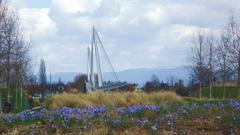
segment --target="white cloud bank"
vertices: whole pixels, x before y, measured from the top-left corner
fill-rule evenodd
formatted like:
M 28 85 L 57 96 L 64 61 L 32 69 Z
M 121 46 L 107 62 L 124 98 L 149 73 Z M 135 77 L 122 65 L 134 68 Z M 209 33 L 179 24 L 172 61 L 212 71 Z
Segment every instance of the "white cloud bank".
M 96 27 L 102 39 L 106 49 L 109 54 L 113 64 L 117 71 L 132 68 L 138 68 L 171 67 L 184 66 L 186 54 L 191 43 L 191 35 L 200 29 L 217 30 L 223 27 L 227 22 L 228 18 L 232 15 L 236 15 L 240 13 L 240 5 L 238 0 L 202 0 L 192 1 L 184 0 L 180 1 L 176 0 L 171 1 L 165 0 L 161 1 L 157 0 L 70 0 L 52 0 L 47 8 L 31 8 L 31 5 L 26 6 L 27 0 L 14 0 L 14 4 L 19 12 L 25 33 L 31 37 L 33 44 L 33 54 L 36 65 L 41 57 L 46 60 L 48 68 L 54 72 L 65 71 L 71 71 L 86 72 L 86 47 L 90 44 L 92 25 Z M 33 3 L 32 7 L 37 7 Z M 18 4 L 19 1 L 23 4 Z

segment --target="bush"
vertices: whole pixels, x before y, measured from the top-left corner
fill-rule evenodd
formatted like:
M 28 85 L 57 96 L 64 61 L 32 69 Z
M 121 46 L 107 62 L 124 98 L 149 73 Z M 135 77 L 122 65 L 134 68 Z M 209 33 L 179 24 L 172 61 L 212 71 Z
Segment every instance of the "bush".
M 184 97 L 189 96 L 189 90 L 187 88 L 183 87 L 179 88 L 177 88 L 176 91 L 177 94 Z

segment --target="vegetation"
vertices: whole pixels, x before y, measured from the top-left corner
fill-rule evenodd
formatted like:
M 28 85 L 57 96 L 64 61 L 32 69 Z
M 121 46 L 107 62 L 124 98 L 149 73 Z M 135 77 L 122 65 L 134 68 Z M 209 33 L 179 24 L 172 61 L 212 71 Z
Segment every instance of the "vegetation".
M 181 78 L 177 79 L 171 76 L 166 83 L 153 74 L 151 80 L 145 83 L 143 87 L 143 92 L 133 93 L 136 84 L 129 84 L 125 90 L 130 92 L 99 92 L 84 94 L 86 87 L 87 76 L 82 74 L 75 77 L 73 82 L 71 82 L 67 85 L 63 84 L 60 79 L 58 84 L 52 84 L 51 79 L 47 80 L 45 61 L 42 59 L 40 65 L 38 75 L 33 75 L 32 71 L 30 53 L 30 45 L 25 39 L 24 33 L 21 29 L 19 18 L 8 4 L 8 0 L 0 0 L 0 98 L 1 104 L 11 104 L 12 113 L 4 113 L 0 109 L 0 134 L 61 134 L 70 133 L 74 134 L 78 133 L 87 134 L 172 134 L 240 134 L 240 103 L 239 99 L 240 95 L 240 21 L 232 17 L 220 36 L 218 35 L 213 35 L 203 31 L 199 31 L 194 38 L 193 45 L 189 54 L 188 61 L 188 65 L 190 73 L 190 84 L 186 86 Z M 41 104 L 39 100 L 37 105 L 44 105 L 37 108 L 29 109 L 28 98 L 30 103 L 34 103 L 33 97 L 29 98 L 28 95 L 42 97 Z M 99 84 L 98 76 L 93 75 L 96 80 Z M 213 84 L 215 84 L 222 87 L 214 87 Z M 70 93 L 65 93 L 68 87 Z M 185 96 L 193 95 L 193 97 L 185 97 Z M 59 92 L 62 94 L 52 95 Z
M 236 100 L 230 100 L 222 102 L 204 101 L 200 102 L 188 100 L 187 104 L 174 104 L 152 105 L 139 105 L 122 107 L 110 106 L 97 106 L 74 108 L 65 107 L 57 109 L 49 110 L 43 109 L 36 111 L 27 110 L 22 112 L 17 115 L 11 114 L 6 114 L 3 118 L 6 128 L 4 132 L 10 131 L 17 132 L 17 134 L 67 134 L 65 133 L 73 134 L 77 133 L 88 134 L 97 134 L 93 131 L 98 131 L 103 134 L 119 134 L 121 133 L 136 134 L 142 133 L 147 134 L 221 134 L 240 134 L 240 101 Z M 19 127 L 17 129 L 11 128 L 15 126 Z
M 6 0 L 0 0 L 0 86 L 4 84 L 6 84 L 6 89 L 4 89 L 3 96 L 8 99 L 6 100 L 9 102 L 15 102 L 13 98 L 18 97 L 18 92 L 13 92 L 15 91 L 23 88 L 23 84 L 28 82 L 28 77 L 30 76 L 31 68 L 30 63 L 29 50 L 30 46 L 28 42 L 26 42 L 25 37 L 22 30 L 21 29 L 20 22 L 18 17 L 11 7 L 8 5 L 8 1 Z M 18 103 L 18 99 L 16 99 L 16 103 Z M 12 99 L 10 99 L 10 94 L 12 97 Z M 7 96 L 5 91 L 6 91 L 7 89 Z
M 239 25 L 240 27 L 240 22 L 236 17 L 231 17 L 228 24 L 226 26 L 222 31 L 221 35 L 218 34 L 214 35 L 209 32 L 199 31 L 193 39 L 193 45 L 189 52 L 189 56 L 187 59 L 190 73 L 191 81 L 192 85 L 197 84 L 199 88 L 199 98 L 203 98 L 202 88 L 209 87 L 209 97 L 212 98 L 212 91 L 213 83 L 216 82 L 220 83 L 222 87 L 227 87 L 227 82 L 234 82 L 234 86 L 240 87 L 240 50 L 239 52 L 240 46 L 240 32 Z M 240 96 L 239 93 L 236 95 Z
M 225 97 L 224 94 L 224 87 L 213 87 L 212 90 L 212 98 L 219 99 L 225 99 L 223 98 L 230 99 L 234 99 L 239 98 L 238 94 L 240 91 L 240 89 L 237 87 L 226 87 L 225 90 Z M 209 88 L 203 88 L 202 93 L 202 97 L 205 98 L 210 98 L 210 92 Z M 200 93 L 195 93 L 195 96 L 198 96 L 199 94 Z
M 47 79 L 46 72 L 45 61 L 42 59 L 41 59 L 39 71 L 39 84 L 41 88 L 40 91 L 41 89 L 42 100 L 44 100 L 45 93 L 44 95 L 44 93 L 47 87 Z
M 15 112 L 16 113 L 24 110 L 29 108 L 28 102 L 28 98 L 25 92 L 24 91 L 21 95 L 21 90 L 17 90 L 19 89 L 15 90 L 11 90 L 10 93 L 11 97 L 10 98 L 11 108 L 12 112 Z M 8 94 L 8 92 L 6 88 L 0 88 L 0 92 L 2 104 L 7 101 L 7 98 L 6 98 Z M 21 97 L 22 95 L 22 99 Z
M 57 95 L 50 97 L 46 100 L 47 107 L 51 109 L 53 109 L 65 107 L 73 107 L 94 106 L 122 106 L 143 105 L 151 104 L 158 105 L 166 103 L 178 103 L 183 99 L 179 96 L 178 96 L 173 92 L 162 92 L 144 93 L 140 93 L 122 92 L 124 93 L 116 92 L 111 93 L 95 92 L 97 93 L 81 94 L 73 94 L 65 93 Z

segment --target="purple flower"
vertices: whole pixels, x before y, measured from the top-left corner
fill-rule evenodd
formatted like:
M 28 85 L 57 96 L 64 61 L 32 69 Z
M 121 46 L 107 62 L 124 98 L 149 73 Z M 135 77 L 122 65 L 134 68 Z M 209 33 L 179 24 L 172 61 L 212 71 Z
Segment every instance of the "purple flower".
M 231 107 L 235 110 L 240 112 L 240 102 L 238 101 L 231 100 L 229 103 L 230 108 Z
M 173 127 L 174 126 L 174 122 L 172 121 L 168 121 L 167 125 L 170 127 Z
M 199 105 L 193 102 L 189 107 L 190 110 L 194 110 L 200 107 L 199 106 Z
M 135 119 L 134 122 L 136 125 L 141 126 L 145 126 L 145 124 L 146 124 L 150 121 L 145 117 L 143 120 Z
M 225 105 L 223 102 L 219 102 L 218 104 L 221 109 L 224 109 Z
M 151 127 L 151 128 L 153 131 L 157 131 L 157 125 L 156 124 L 152 126 Z
M 113 119 L 114 124 L 118 124 L 121 123 L 120 117 L 119 119 L 118 117 Z
M 125 109 L 127 108 L 120 107 L 122 108 L 117 108 L 116 112 L 121 115 L 127 114 L 126 113 Z
M 209 102 L 205 104 L 202 106 L 206 109 L 212 109 L 213 108 L 213 104 L 212 104 Z
M 58 127 L 54 124 L 52 124 L 51 127 L 52 129 L 56 129 Z
M 17 119 L 16 115 L 12 114 L 7 114 L 3 116 L 3 120 L 7 122 L 7 123 L 11 123 L 15 121 Z
M 138 119 L 137 119 L 133 121 L 135 122 L 134 123 L 139 126 L 144 126 L 144 125 L 143 121 L 142 121 Z
M 62 124 L 63 128 L 68 129 L 68 125 L 64 123 Z

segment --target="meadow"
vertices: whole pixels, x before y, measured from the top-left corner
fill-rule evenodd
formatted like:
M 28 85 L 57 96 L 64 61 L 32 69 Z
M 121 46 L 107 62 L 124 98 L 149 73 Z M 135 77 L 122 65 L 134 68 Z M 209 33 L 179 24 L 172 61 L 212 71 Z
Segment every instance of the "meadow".
M 17 113 L 29 108 L 28 102 L 28 98 L 25 92 L 20 93 L 22 92 L 21 91 L 17 89 L 18 90 L 11 89 L 10 92 L 9 92 L 11 96 L 10 97 L 10 102 L 13 103 L 12 107 L 11 107 L 13 112 L 16 113 Z M 0 99 L 2 102 L 7 101 L 7 97 L 8 93 L 7 89 L 2 87 L 2 89 L 0 86 Z
M 240 89 L 237 87 L 226 87 L 225 90 L 225 98 L 228 99 L 235 99 L 239 97 Z M 216 99 L 223 99 L 224 97 L 224 87 L 213 87 L 212 90 L 212 97 Z M 205 98 L 210 98 L 210 92 L 209 88 L 204 88 L 202 91 L 202 97 Z M 195 93 L 198 94 L 200 93 Z
M 102 93 L 80 94 L 71 94 L 65 93 L 50 97 L 48 99 L 45 103 L 46 107 L 35 110 L 26 110 L 16 114 L 7 114 L 2 116 L 0 132 L 3 134 L 92 134 L 128 134 L 132 135 L 139 134 L 164 134 L 168 135 L 173 134 L 208 134 L 212 135 L 227 134 L 240 134 L 240 100 L 236 99 L 214 100 L 210 100 L 191 98 L 182 98 L 171 92 L 161 92 L 159 93 Z

